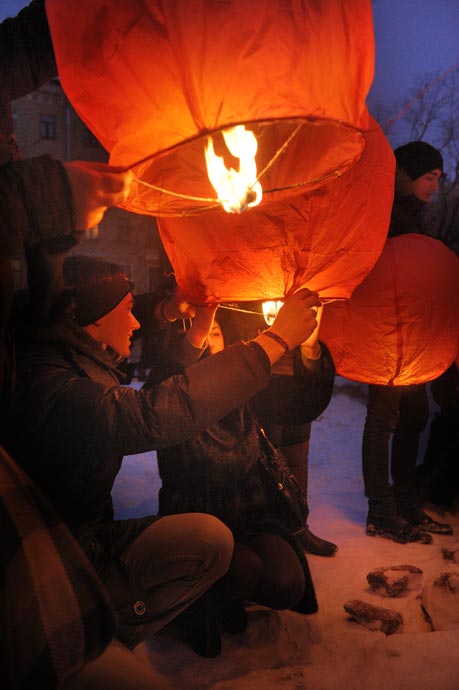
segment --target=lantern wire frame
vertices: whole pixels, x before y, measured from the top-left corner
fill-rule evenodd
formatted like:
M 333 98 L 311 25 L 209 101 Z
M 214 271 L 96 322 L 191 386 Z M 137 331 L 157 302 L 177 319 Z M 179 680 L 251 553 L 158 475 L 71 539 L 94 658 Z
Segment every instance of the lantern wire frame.
M 264 316 L 262 311 L 256 311 L 242 308 L 231 303 L 227 303 L 225 304 L 219 304 L 219 308 L 237 312 L 243 313 L 260 316 Z M 332 297 L 322 298 L 318 297 L 322 306 L 330 302 L 340 301 L 343 302 L 347 301 L 348 298 L 340 297 Z M 273 301 L 279 301 L 278 299 Z
M 188 215 L 201 213 L 204 210 L 210 210 L 214 208 L 218 208 L 223 205 L 223 201 L 213 197 L 203 197 L 185 194 L 160 187 L 134 176 L 133 181 L 140 185 L 154 190 L 166 195 L 187 200 L 204 202 L 211 205 L 204 208 L 189 209 L 181 215 Z M 255 185 L 261 180 L 272 167 L 276 161 L 287 149 L 290 144 L 307 122 L 301 122 L 294 130 L 280 147 L 276 151 L 252 184 L 248 189 L 252 190 Z M 330 171 L 323 175 L 309 180 L 267 190 L 263 190 L 263 194 L 279 192 L 319 183 L 330 178 Z M 350 127 L 360 134 L 365 134 L 363 129 Z M 340 177 L 342 173 L 336 169 L 333 173 L 335 177 Z M 368 134 L 372 130 L 367 130 Z M 136 163 L 133 167 L 140 163 Z

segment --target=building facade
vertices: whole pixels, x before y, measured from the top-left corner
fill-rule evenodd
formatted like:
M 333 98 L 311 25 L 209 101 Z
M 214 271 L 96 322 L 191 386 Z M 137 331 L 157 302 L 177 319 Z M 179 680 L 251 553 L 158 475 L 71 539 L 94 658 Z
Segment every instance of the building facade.
M 48 154 L 63 162 L 76 160 L 108 162 L 108 154 L 78 116 L 66 97 L 57 78 L 34 92 L 12 103 L 15 133 L 22 157 L 27 158 Z M 157 231 L 156 219 L 151 216 L 136 214 L 112 207 L 106 213 L 100 225 L 87 232 L 83 241 L 74 249 L 74 253 L 97 256 L 123 265 L 130 278 L 134 282 L 139 293 L 156 289 L 164 273 L 169 270 L 169 265 Z M 13 264 L 16 289 L 26 288 L 26 276 L 24 256 L 15 257 Z

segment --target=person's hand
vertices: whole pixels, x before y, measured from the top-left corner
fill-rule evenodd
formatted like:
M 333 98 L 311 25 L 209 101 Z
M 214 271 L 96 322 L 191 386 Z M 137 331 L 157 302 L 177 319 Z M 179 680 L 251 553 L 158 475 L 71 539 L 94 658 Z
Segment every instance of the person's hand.
M 73 198 L 75 213 L 75 230 L 87 230 L 97 225 L 102 219 L 107 207 L 119 205 L 127 199 L 129 193 L 133 175 L 130 171 L 123 171 L 119 168 L 100 163 L 81 161 L 63 163 L 70 183 Z
M 178 319 L 194 318 L 196 312 L 196 308 L 184 295 L 177 285 L 169 297 L 165 298 L 162 310 L 165 319 L 169 321 L 174 321 Z
M 321 304 L 317 294 L 305 288 L 304 288 L 285 299 L 283 305 L 280 309 L 270 329 L 285 340 L 290 350 L 306 340 L 312 336 L 317 327 L 317 309 Z
M 211 304 L 213 305 L 198 306 L 191 326 L 187 332 L 186 336 L 195 347 L 202 348 L 206 344 L 207 338 L 212 328 L 213 323 L 218 304 Z
M 317 294 L 304 288 L 285 299 L 283 304 L 273 324 L 265 333 L 270 331 L 277 336 L 278 341 L 262 333 L 255 340 L 263 347 L 273 365 L 287 349 L 291 350 L 309 338 L 314 332 L 318 326 L 316 312 L 321 303 Z
M 310 359 L 315 360 L 319 358 L 321 353 L 321 348 L 318 339 L 320 326 L 323 310 L 323 305 L 320 305 L 316 310 L 316 316 L 317 326 L 313 332 L 305 341 L 300 344 L 300 348 L 303 359 Z

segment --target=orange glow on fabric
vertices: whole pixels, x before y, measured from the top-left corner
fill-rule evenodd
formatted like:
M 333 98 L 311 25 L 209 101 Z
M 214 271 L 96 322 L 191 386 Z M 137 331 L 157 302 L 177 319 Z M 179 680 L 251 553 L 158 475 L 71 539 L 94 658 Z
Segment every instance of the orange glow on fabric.
M 325 304 L 320 331 L 320 338 L 330 349 L 338 374 L 352 380 L 381 385 L 405 385 L 428 382 L 443 373 L 453 362 L 459 349 L 459 258 L 440 241 L 424 235 L 410 233 L 389 239 L 375 267 L 346 302 Z
M 374 38 L 370 0 L 323 0 L 319 3 L 233 0 L 222 2 L 178 0 L 171 2 L 152 0 L 46 0 L 46 7 L 61 84 L 77 113 L 109 153 L 111 164 L 131 169 L 135 179 L 124 209 L 164 217 L 180 217 L 221 208 L 208 176 L 203 150 L 210 136 L 213 140 L 230 128 L 242 126 L 253 133 L 258 143 L 256 155 L 257 174 L 247 182 L 251 191 L 256 180 L 264 187 L 260 206 L 317 188 L 349 170 L 362 154 L 369 117 L 365 102 L 374 74 Z M 249 206 L 245 197 L 239 207 Z
M 256 206 L 241 214 L 228 214 L 220 208 L 211 213 L 158 218 L 158 226 L 163 244 L 181 289 L 193 303 L 263 301 L 280 299 L 305 286 L 318 293 L 322 299 L 347 299 L 373 267 L 380 255 L 386 239 L 393 199 L 395 160 L 391 147 L 375 121 L 370 120 L 370 130 L 364 136 L 365 148 L 362 156 L 349 171 L 308 194 L 298 195 L 288 201 Z
M 218 3 L 207 0 L 65 0 L 45 0 L 61 85 L 77 113 L 110 154 L 110 164 L 130 169 L 135 177 L 123 209 L 157 217 L 161 238 L 182 292 L 194 303 L 278 300 L 306 285 L 323 298 L 347 298 L 373 267 L 381 252 L 387 232 L 393 195 L 394 154 L 365 104 L 374 74 L 374 40 L 371 0 L 324 0 L 320 2 L 227 0 Z M 256 138 L 234 153 L 227 134 L 232 131 L 250 133 Z M 233 199 L 226 191 L 215 192 L 214 186 L 222 177 L 238 190 Z M 220 174 L 208 173 L 205 149 L 220 167 Z

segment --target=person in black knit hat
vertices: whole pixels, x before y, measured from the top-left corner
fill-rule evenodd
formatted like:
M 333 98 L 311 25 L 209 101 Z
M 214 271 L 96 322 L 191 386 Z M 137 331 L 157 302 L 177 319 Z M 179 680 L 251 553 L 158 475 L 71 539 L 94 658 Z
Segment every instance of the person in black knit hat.
M 422 502 L 416 490 L 416 466 L 420 435 L 427 424 L 429 411 L 426 385 L 389 386 L 370 384 L 362 448 L 363 474 L 366 495 L 368 499 L 367 535 L 387 538 L 399 543 L 418 542 L 427 544 L 433 542 L 429 532 L 439 534 L 453 534 L 450 525 L 436 521 L 422 509 Z M 412 141 L 394 151 L 396 160 L 395 193 L 388 238 L 407 233 L 423 233 L 422 210 L 436 192 L 443 169 L 443 160 L 439 151 L 428 143 L 421 141 Z M 388 445 L 392 435 L 391 454 Z M 389 480 L 389 473 L 392 477 L 392 487 Z
M 437 191 L 440 178 L 443 172 L 443 160 L 439 151 L 431 145 L 422 141 L 414 141 L 395 149 L 394 153 L 396 160 L 395 192 L 388 237 L 392 237 L 407 233 L 423 233 L 422 212 L 425 205 L 430 202 L 431 198 Z

